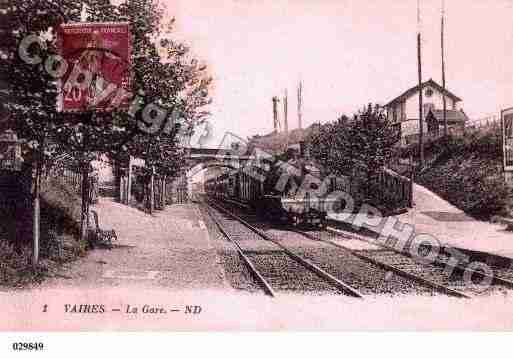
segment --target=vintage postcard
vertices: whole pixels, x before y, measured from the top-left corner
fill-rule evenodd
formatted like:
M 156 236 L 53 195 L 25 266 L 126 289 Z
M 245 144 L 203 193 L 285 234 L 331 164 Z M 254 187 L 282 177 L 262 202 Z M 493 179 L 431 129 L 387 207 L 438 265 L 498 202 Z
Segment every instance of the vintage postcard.
M 436 330 L 513 331 L 513 34 L 511 1 L 415 0 L 386 1 L 272 0 L 1 0 L 0 5 L 0 259 L 0 331 L 16 332 L 153 331 L 431 331 Z M 13 343 L 13 351 L 42 351 L 43 343 Z

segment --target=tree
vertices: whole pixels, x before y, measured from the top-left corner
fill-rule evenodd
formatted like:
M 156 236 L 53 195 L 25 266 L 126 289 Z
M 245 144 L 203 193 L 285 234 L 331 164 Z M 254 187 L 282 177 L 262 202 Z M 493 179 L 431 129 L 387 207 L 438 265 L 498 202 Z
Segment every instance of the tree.
M 163 167 L 175 167 L 178 162 L 176 156 L 167 156 L 170 145 L 176 146 L 178 131 L 190 132 L 202 117 L 208 115 L 200 109 L 210 102 L 208 96 L 208 88 L 212 80 L 205 75 L 207 68 L 189 55 L 189 49 L 184 45 L 169 39 L 174 20 L 167 24 L 163 22 L 163 9 L 156 0 L 130 0 L 118 6 L 114 6 L 107 0 L 89 0 L 87 9 L 88 21 L 128 21 L 131 27 L 133 50 L 131 57 L 131 71 L 133 75 L 132 92 L 138 96 L 135 101 L 138 105 L 134 111 L 129 112 L 117 109 L 110 112 L 92 112 L 79 118 L 78 124 L 71 126 L 60 132 L 60 142 L 80 158 L 83 178 L 82 236 L 84 239 L 88 212 L 87 187 L 89 182 L 87 177 L 91 161 L 103 153 L 108 153 L 110 157 L 122 160 L 132 156 L 144 159 L 149 169 L 156 165 Z M 145 111 L 151 107 L 152 111 Z
M 311 156 L 333 175 L 344 175 L 349 174 L 354 165 L 353 161 L 354 157 L 349 144 L 353 141 L 350 137 L 350 121 L 347 116 L 343 115 L 337 120 L 320 126 L 313 130 L 306 140 L 309 144 Z
M 143 131 L 136 131 L 132 141 L 125 146 L 127 153 L 144 160 L 149 172 L 168 177 L 176 176 L 180 166 L 184 164 L 181 147 L 188 147 L 188 140 L 193 134 L 195 129 L 210 114 L 203 108 L 210 103 L 209 88 L 213 79 L 207 75 L 207 67 L 191 56 L 189 47 L 172 39 L 172 33 L 175 20 L 164 23 L 161 15 L 166 11 L 153 0 L 131 0 L 119 7 L 120 18 L 134 24 L 133 28 L 134 38 L 134 92 L 140 94 L 141 103 L 150 104 L 157 103 L 160 110 L 167 112 L 167 116 L 156 126 L 152 126 L 148 129 L 152 136 Z M 141 18 L 147 18 L 146 22 L 141 22 Z M 151 212 L 154 205 L 149 205 Z M 149 192 L 153 192 L 152 184 Z
M 33 265 L 37 266 L 40 231 L 40 185 L 42 170 L 52 164 L 52 160 L 59 148 L 51 145 L 54 133 L 61 125 L 61 116 L 55 111 L 55 99 L 57 95 L 56 83 L 42 64 L 35 66 L 20 58 L 19 45 L 28 35 L 38 35 L 44 46 L 29 48 L 29 55 L 45 58 L 51 53 L 55 51 L 55 43 L 48 34 L 48 30 L 54 28 L 60 23 L 67 20 L 78 20 L 79 10 L 75 1 L 46 1 L 30 0 L 22 2 L 13 3 L 4 10 L 8 31 L 4 34 L 0 48 L 0 76 L 7 84 L 8 96 L 4 102 L 8 115 L 19 135 L 27 140 L 29 152 L 26 157 L 32 159 L 33 175 L 33 194 L 32 198 L 33 218 Z
M 354 176 L 358 173 L 364 173 L 365 191 L 367 196 L 372 196 L 372 184 L 375 180 L 376 176 L 392 157 L 394 152 L 394 146 L 399 140 L 397 129 L 389 122 L 382 108 L 377 105 L 373 106 L 369 104 L 350 119 L 346 116 L 342 116 L 336 121 L 322 125 L 309 136 L 307 140 L 310 144 L 312 157 L 322 165 L 329 174 L 339 175 Z
M 44 60 L 57 52 L 57 30 L 61 23 L 80 20 L 81 3 L 73 0 L 29 0 L 12 4 L 7 10 L 10 32 L 0 45 L 0 77 L 6 79 L 11 96 L 7 97 L 6 106 L 18 130 L 33 147 L 37 153 L 38 163 L 51 160 L 49 148 L 66 152 L 76 159 L 82 172 L 82 204 L 81 239 L 85 238 L 87 228 L 89 181 L 88 177 L 91 161 L 105 153 L 115 158 L 125 158 L 130 155 L 143 158 L 149 163 L 157 163 L 160 167 L 170 169 L 180 164 L 177 156 L 168 156 L 171 150 L 176 152 L 179 132 L 190 133 L 198 123 L 209 114 L 202 108 L 210 102 L 208 92 L 211 80 L 206 74 L 206 67 L 191 56 L 186 46 L 171 39 L 172 23 L 163 23 L 163 11 L 157 0 L 129 0 L 118 6 L 111 4 L 109 0 L 86 0 L 88 21 L 129 21 L 131 26 L 133 49 L 131 60 L 131 70 L 133 74 L 134 107 L 129 111 L 115 108 L 110 112 L 89 111 L 81 114 L 59 113 L 56 107 L 58 91 L 56 79 L 50 75 Z M 38 63 L 28 63 L 22 59 L 18 50 L 20 43 L 30 35 L 37 37 L 43 44 L 35 44 L 27 49 L 31 58 L 37 55 L 42 60 Z M 158 114 L 165 112 L 165 116 L 156 116 L 147 109 L 151 106 Z M 38 198 L 38 186 L 34 186 L 34 197 Z M 34 169 L 41 168 L 40 164 L 35 164 Z M 36 171 L 36 185 L 38 176 Z
M 371 196 L 375 195 L 373 185 L 377 175 L 389 161 L 392 157 L 394 152 L 394 146 L 399 140 L 399 136 L 398 129 L 394 127 L 388 119 L 382 107 L 369 104 L 367 107 L 360 111 L 355 117 L 350 128 L 349 134 L 350 142 L 350 149 L 354 156 L 352 162 L 354 167 L 364 172 L 366 177 L 366 192 L 367 196 Z

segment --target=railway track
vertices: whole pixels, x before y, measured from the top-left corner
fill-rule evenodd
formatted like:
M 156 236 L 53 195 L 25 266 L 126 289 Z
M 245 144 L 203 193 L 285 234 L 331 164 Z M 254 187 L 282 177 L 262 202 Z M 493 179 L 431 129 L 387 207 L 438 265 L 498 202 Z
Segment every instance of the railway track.
M 389 261 L 383 260 L 384 255 L 384 251 L 375 251 L 376 255 L 371 255 L 363 254 L 363 251 L 359 251 L 322 237 L 319 231 L 315 234 L 296 230 L 296 232 L 310 239 L 328 244 L 340 249 L 348 252 L 355 256 L 384 269 L 388 271 L 424 284 L 434 289 L 455 297 L 464 298 L 469 298 L 471 297 L 461 291 L 450 287 L 431 277 L 422 274 L 426 269 L 419 265 L 414 262 L 410 262 L 408 267 L 398 265 L 397 261 Z
M 256 279 L 262 287 L 266 294 L 275 297 L 276 295 L 274 290 L 271 286 L 267 281 L 256 268 L 252 261 L 246 255 L 243 248 L 239 244 L 233 237 L 229 235 L 220 222 L 215 216 L 210 209 L 207 204 L 205 207 L 207 212 L 212 220 L 216 225 L 220 232 L 235 246 L 238 253 L 241 258 L 252 274 Z
M 313 231 L 308 232 L 300 231 L 295 228 L 288 228 L 288 231 L 296 232 L 304 237 L 339 249 L 341 253 L 345 252 L 344 261 L 350 260 L 349 255 L 357 258 L 367 263 L 380 268 L 388 273 L 405 278 L 450 296 L 462 298 L 469 298 L 496 290 L 513 289 L 513 268 L 496 270 L 492 280 L 492 285 L 487 287 L 469 281 L 465 282 L 462 274 L 465 269 L 459 266 L 454 267 L 452 271 L 446 271 L 446 262 L 439 258 L 435 263 L 431 264 L 421 262 L 406 254 L 392 250 L 383 245 L 350 233 L 341 233 L 348 239 L 358 240 L 377 246 L 377 250 L 357 250 L 343 244 L 343 241 L 333 240 L 333 231 L 338 231 L 337 236 L 342 235 L 338 230 L 331 228 L 331 234 L 327 231 Z M 259 229 L 255 228 L 279 244 L 279 238 L 273 238 Z M 486 274 L 476 271 L 475 275 L 486 277 Z M 346 280 L 355 287 L 359 287 L 363 284 L 353 284 L 351 280 Z M 249 214 L 245 217 L 251 218 L 257 222 L 256 217 Z M 315 258 L 309 257 L 309 261 L 316 262 Z
M 312 247 L 305 242 L 312 242 L 312 238 L 305 239 L 303 233 L 296 233 L 290 230 L 272 234 L 273 230 L 263 230 L 247 222 L 257 218 L 250 215 L 243 217 L 250 217 L 247 221 L 232 213 L 221 206 L 213 204 L 219 211 L 243 224 L 247 228 L 262 238 L 276 245 L 290 257 L 299 262 L 307 262 L 317 268 L 310 268 L 325 280 L 335 283 L 340 287 L 340 283 L 336 283 L 335 280 L 344 283 L 344 289 L 351 288 L 357 290 L 361 296 L 373 294 L 386 294 L 408 293 L 412 291 L 420 292 L 424 294 L 443 293 L 447 295 L 464 298 L 469 296 L 463 293 L 428 280 L 417 277 L 380 263 L 376 261 L 370 261 L 357 253 L 340 247 L 334 252 L 332 245 L 321 241 L 316 241 L 324 245 Z M 293 235 L 295 239 L 288 238 Z M 267 265 L 273 265 L 270 261 Z M 247 257 L 247 253 L 242 253 Z M 289 239 L 294 243 L 288 242 Z
M 373 262 L 390 270 L 400 272 L 413 278 L 418 278 L 419 281 L 432 282 L 432 286 L 440 286 L 454 292 L 455 296 L 458 296 L 470 298 L 472 296 L 466 293 L 479 294 L 496 289 L 513 289 L 513 271 L 504 269 L 496 270 L 493 276 L 474 270 L 471 274 L 488 278 L 491 282 L 490 287 L 481 286 L 472 282 L 465 283 L 462 276 L 466 269 L 460 265 L 452 266 L 445 260 L 443 256 L 439 256 L 432 264 L 427 264 L 415 259 L 411 254 L 402 252 L 392 249 L 377 241 L 373 241 L 363 237 L 334 228 L 328 227 L 324 233 L 319 231 L 314 234 L 310 233 L 301 233 L 315 240 L 320 240 L 342 249 L 351 251 L 355 254 L 368 261 Z M 381 248 L 381 251 L 355 251 L 345 246 L 339 241 L 335 242 L 329 238 L 329 233 L 344 237 L 347 239 L 356 239 L 360 241 L 370 243 Z M 508 277 L 505 278 L 497 273 L 502 274 Z
M 265 293 L 271 296 L 276 296 L 276 291 L 273 284 L 281 288 L 290 287 L 289 289 L 318 289 L 322 291 L 330 291 L 329 287 L 336 288 L 336 292 L 358 298 L 363 298 L 363 294 L 356 289 L 340 280 L 317 265 L 291 251 L 258 229 L 222 207 L 213 203 L 208 203 L 206 209 L 213 221 L 221 232 L 236 248 L 237 252 L 256 280 L 261 286 Z M 243 240 L 235 238 L 247 235 L 248 230 L 261 239 L 273 245 L 267 248 L 255 250 L 246 244 L 240 244 Z M 232 219 L 232 224 L 214 213 L 212 208 Z

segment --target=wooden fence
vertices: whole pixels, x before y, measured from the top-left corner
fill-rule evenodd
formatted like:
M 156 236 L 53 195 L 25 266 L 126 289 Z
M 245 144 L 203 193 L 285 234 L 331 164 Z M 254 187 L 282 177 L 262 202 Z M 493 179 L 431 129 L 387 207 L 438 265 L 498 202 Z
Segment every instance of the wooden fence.
M 152 202 L 154 210 L 163 210 L 167 205 L 189 203 L 189 195 L 186 182 L 182 179 L 170 178 L 159 174 L 155 174 L 150 182 L 143 183 L 139 181 L 138 177 L 133 174 L 129 180 L 128 171 L 123 169 L 116 181 L 115 186 L 119 202 L 127 205 L 133 201 L 137 202 L 145 208 L 149 210 Z M 153 201 L 150 195 L 153 193 Z M 153 182 L 153 189 L 151 188 Z
M 59 166 L 55 166 L 50 169 L 44 176 L 46 182 L 51 178 L 59 178 L 72 188 L 77 194 L 81 194 L 82 190 L 82 174 L 75 170 L 69 167 Z M 95 203 L 98 201 L 99 193 L 99 183 L 97 174 L 90 172 L 89 179 L 89 199 L 90 203 Z
M 358 181 L 356 176 L 346 176 L 342 175 L 340 176 L 330 176 L 330 191 L 341 191 L 346 193 L 350 195 L 356 203 L 360 203 L 364 199 L 363 188 L 361 181 Z
M 385 168 L 378 174 L 377 183 L 380 189 L 380 199 L 385 203 L 391 204 L 391 207 L 400 208 L 413 207 L 413 190 L 412 183 L 410 179 L 395 172 L 389 169 Z
M 410 179 L 395 172 L 385 167 L 378 175 L 374 184 L 378 191 L 379 198 L 384 204 L 388 204 L 393 208 L 401 208 L 412 207 L 412 183 Z M 330 176 L 330 191 L 342 191 L 350 195 L 356 204 L 364 202 L 366 196 L 365 191 L 366 185 L 362 175 L 358 176 L 354 173 L 353 176 Z
M 188 203 L 189 201 L 189 195 L 187 187 L 183 187 L 181 186 L 175 188 L 174 199 L 174 203 L 183 204 Z

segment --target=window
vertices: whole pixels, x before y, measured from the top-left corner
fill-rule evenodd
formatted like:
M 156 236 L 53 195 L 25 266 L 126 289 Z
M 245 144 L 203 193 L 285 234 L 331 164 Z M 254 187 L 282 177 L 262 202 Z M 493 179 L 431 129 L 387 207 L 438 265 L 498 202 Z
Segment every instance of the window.
M 430 110 L 434 110 L 434 104 L 432 103 L 424 103 L 423 106 L 423 117 L 426 118 L 430 111 Z

